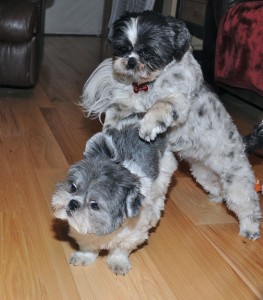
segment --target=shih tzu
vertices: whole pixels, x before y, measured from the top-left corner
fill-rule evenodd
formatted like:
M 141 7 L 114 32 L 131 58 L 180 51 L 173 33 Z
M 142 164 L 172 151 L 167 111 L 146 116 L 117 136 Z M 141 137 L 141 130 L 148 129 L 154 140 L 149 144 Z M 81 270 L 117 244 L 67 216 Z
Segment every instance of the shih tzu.
M 95 261 L 101 249 L 109 250 L 107 261 L 108 266 L 115 274 L 124 275 L 130 270 L 129 254 L 148 238 L 148 230 L 156 225 L 163 209 L 165 197 L 170 179 L 176 167 L 176 161 L 173 153 L 169 149 L 165 136 L 159 135 L 154 142 L 148 143 L 139 138 L 137 126 L 130 124 L 120 129 L 110 129 L 103 133 L 98 133 L 87 142 L 83 160 L 70 167 L 66 180 L 58 184 L 52 199 L 52 204 L 55 216 L 60 219 L 67 220 L 70 226 L 70 234 L 79 245 L 79 250 L 70 256 L 70 263 L 74 265 L 89 265 Z
M 259 230 L 261 214 L 259 205 L 258 196 L 254 189 L 255 179 L 246 155 L 244 143 L 238 131 L 231 118 L 214 92 L 205 84 L 200 66 L 193 56 L 192 51 L 190 34 L 183 22 L 172 17 L 166 17 L 149 11 L 137 14 L 127 13 L 115 22 L 113 29 L 113 58 L 103 61 L 89 78 L 85 85 L 81 105 L 88 116 L 100 116 L 105 113 L 104 130 L 108 128 L 118 128 L 122 120 L 133 118 L 139 113 L 144 113 L 143 119 L 138 120 L 139 130 L 139 136 L 146 141 L 156 140 L 160 133 L 165 132 L 173 151 L 181 158 L 189 162 L 192 174 L 210 195 L 211 200 L 218 202 L 224 200 L 229 208 L 237 215 L 240 225 L 240 235 L 252 240 L 259 238 L 260 234 Z

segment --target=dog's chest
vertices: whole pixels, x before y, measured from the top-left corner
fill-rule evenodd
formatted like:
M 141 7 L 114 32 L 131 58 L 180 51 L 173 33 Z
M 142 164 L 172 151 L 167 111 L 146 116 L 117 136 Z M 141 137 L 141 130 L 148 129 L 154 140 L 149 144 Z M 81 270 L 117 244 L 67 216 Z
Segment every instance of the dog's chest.
M 150 87 L 148 91 L 140 91 L 137 93 L 134 92 L 132 86 L 128 89 L 123 90 L 119 88 L 115 89 L 112 94 L 112 100 L 113 102 L 117 102 L 117 104 L 122 105 L 126 107 L 128 106 L 130 108 L 131 112 L 145 112 L 157 101 L 159 96 L 158 96 L 153 87 Z
M 131 103 L 133 103 L 135 111 L 138 112 L 144 112 L 148 109 L 147 104 L 147 97 L 145 95 L 145 91 L 143 95 L 141 91 L 140 93 L 135 93 L 131 94 Z

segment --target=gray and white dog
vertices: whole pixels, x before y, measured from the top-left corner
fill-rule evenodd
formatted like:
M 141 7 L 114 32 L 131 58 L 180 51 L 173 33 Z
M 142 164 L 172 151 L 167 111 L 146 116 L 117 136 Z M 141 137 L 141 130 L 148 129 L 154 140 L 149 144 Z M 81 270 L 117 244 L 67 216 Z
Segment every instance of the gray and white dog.
M 255 179 L 246 155 L 243 141 L 236 127 L 215 93 L 205 84 L 200 66 L 193 56 L 191 46 L 191 37 L 184 23 L 172 17 L 167 17 L 147 11 L 139 14 L 126 14 L 116 21 L 113 28 L 113 59 L 107 59 L 99 65 L 85 84 L 81 105 L 88 116 L 100 116 L 105 113 L 104 129 L 118 127 L 122 120 L 137 113 L 145 113 L 144 117 L 139 121 L 139 136 L 146 141 L 155 140 L 159 133 L 166 132 L 173 151 L 190 163 L 192 174 L 210 195 L 211 200 L 218 202 L 224 199 L 229 209 L 237 215 L 240 225 L 240 235 L 253 240 L 259 238 L 260 234 L 259 228 L 261 215 L 257 193 L 254 189 Z
M 148 143 L 140 139 L 138 133 L 138 127 L 131 124 L 125 126 L 121 129 L 110 129 L 103 133 L 96 134 L 87 142 L 83 160 L 70 167 L 66 180 L 58 185 L 52 199 L 52 204 L 55 216 L 60 219 L 67 220 L 70 226 L 70 234 L 79 245 L 80 249 L 70 256 L 70 263 L 77 265 L 89 265 L 95 261 L 101 249 L 110 250 L 106 260 L 109 267 L 115 274 L 125 275 L 130 269 L 129 254 L 148 238 L 148 230 L 156 225 L 164 208 L 165 195 L 172 175 L 177 165 L 173 153 L 169 148 L 166 137 L 160 135 L 154 142 Z

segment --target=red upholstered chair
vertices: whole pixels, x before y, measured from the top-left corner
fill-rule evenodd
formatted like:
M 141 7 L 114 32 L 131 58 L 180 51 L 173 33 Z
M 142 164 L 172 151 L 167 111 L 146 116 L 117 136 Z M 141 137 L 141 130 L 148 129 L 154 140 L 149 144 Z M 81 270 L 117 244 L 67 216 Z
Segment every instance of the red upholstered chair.
M 215 86 L 218 85 L 229 90 L 248 101 L 252 100 L 253 103 L 263 108 L 263 24 L 262 20 L 263 12 L 263 1 L 248 1 L 212 0 L 207 2 L 204 42 L 203 49 L 204 53 L 203 70 L 206 81 Z
M 44 11 L 44 0 L 0 0 L 0 86 L 23 87 L 31 87 L 35 85 L 38 78 L 42 54 L 43 48 Z

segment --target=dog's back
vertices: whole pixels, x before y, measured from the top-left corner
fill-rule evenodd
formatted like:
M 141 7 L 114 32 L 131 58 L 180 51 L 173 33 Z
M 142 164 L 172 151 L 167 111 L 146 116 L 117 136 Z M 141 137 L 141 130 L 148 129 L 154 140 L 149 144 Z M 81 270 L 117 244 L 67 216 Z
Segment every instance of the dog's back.
M 126 161 L 127 162 L 132 161 L 134 164 L 139 165 L 144 174 L 154 180 L 156 179 L 159 173 L 159 162 L 164 153 L 165 149 L 169 146 L 165 135 L 159 135 L 157 139 L 149 143 L 143 140 L 139 137 L 138 130 L 138 125 L 133 125 L 129 124 L 124 126 L 119 130 L 114 128 L 108 129 L 105 133 L 111 136 L 118 152 L 118 155 L 122 162 Z

